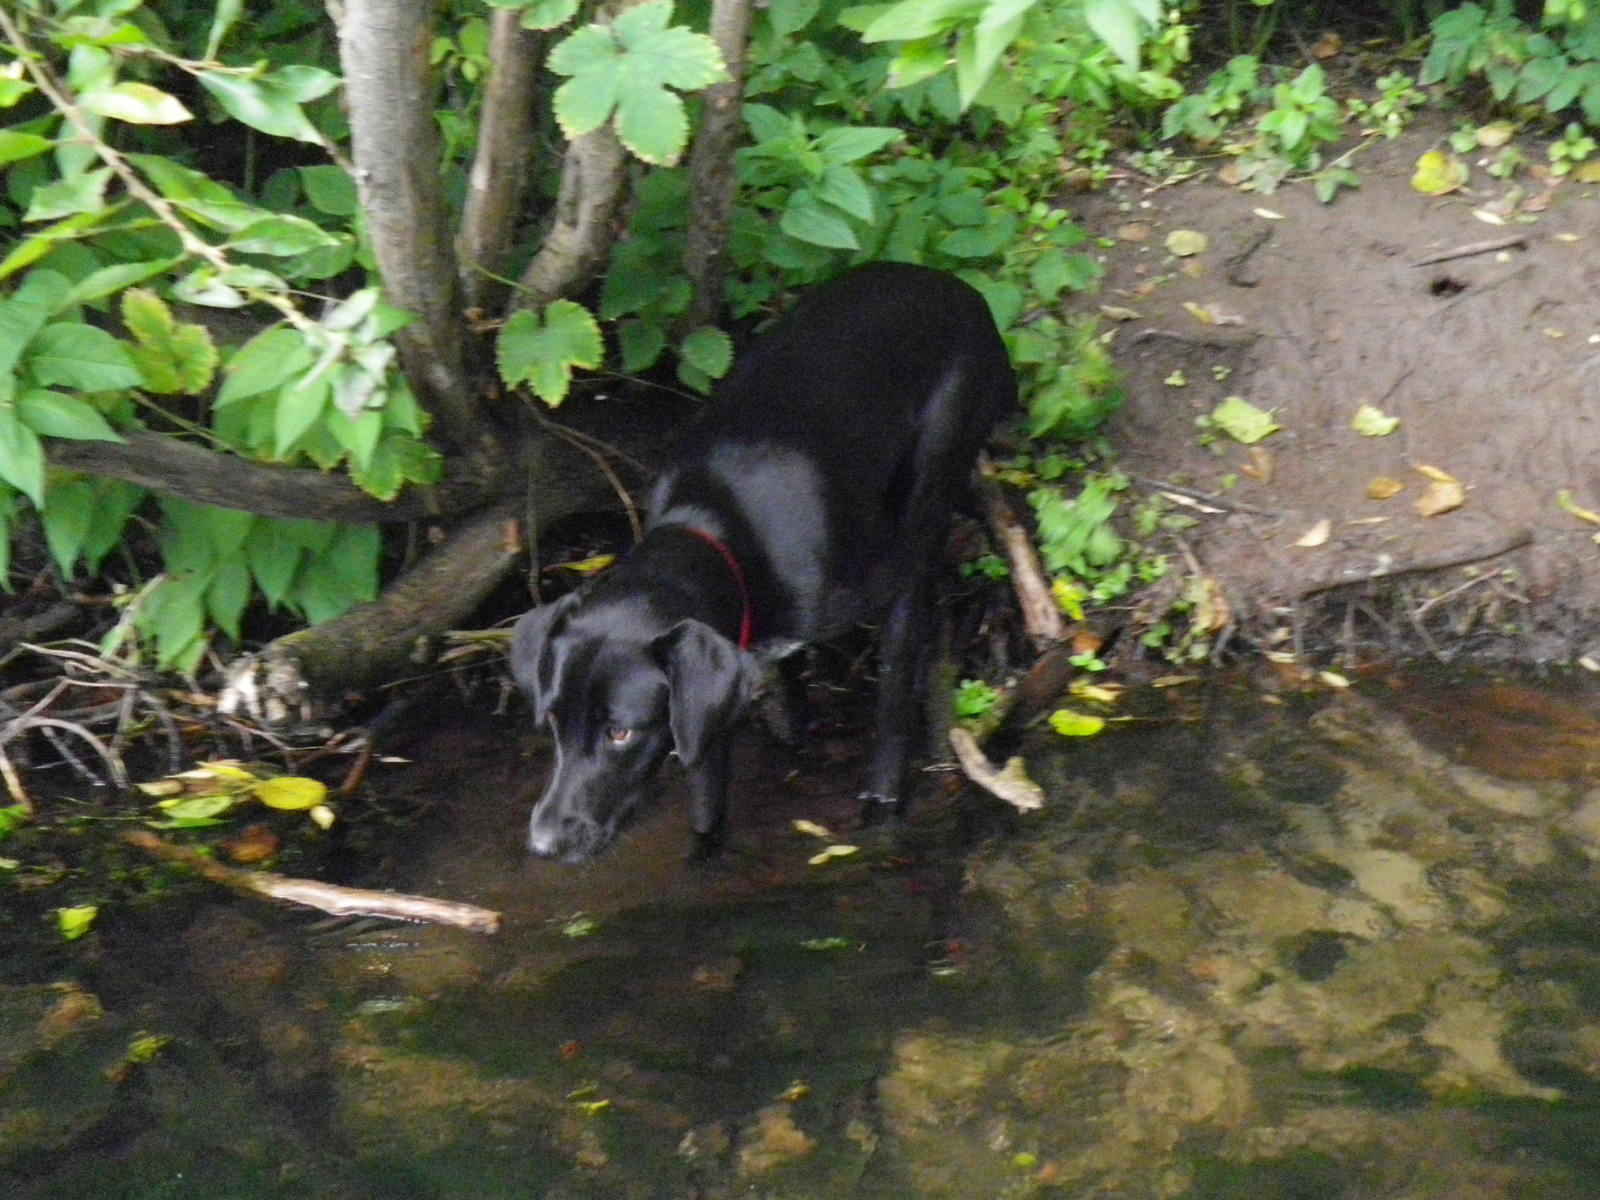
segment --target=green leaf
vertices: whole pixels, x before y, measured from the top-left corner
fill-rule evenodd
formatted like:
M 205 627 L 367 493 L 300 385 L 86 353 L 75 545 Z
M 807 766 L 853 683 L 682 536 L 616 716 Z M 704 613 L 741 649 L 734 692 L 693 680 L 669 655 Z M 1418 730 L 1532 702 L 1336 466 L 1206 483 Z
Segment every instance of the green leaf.
M 321 137 L 304 114 L 292 90 L 270 77 L 251 77 L 214 70 L 198 73 L 199 82 L 229 115 L 248 126 L 269 134 L 319 144 Z
M 62 937 L 69 941 L 76 940 L 88 933 L 98 913 L 98 907 L 94 905 L 82 905 L 59 908 L 55 910 L 57 926 Z
M 29 222 L 56 219 L 74 214 L 86 214 L 103 208 L 105 191 L 111 176 L 111 167 L 102 167 L 97 169 L 82 172 L 70 178 L 60 179 L 36 189 L 33 193 L 23 220 Z
M 239 252 L 287 257 L 338 244 L 338 238 L 309 220 L 288 214 L 273 214 L 251 224 L 229 237 L 226 247 Z
M 724 377 L 731 365 L 733 357 L 733 340 L 722 330 L 712 327 L 703 327 L 692 332 L 679 343 L 679 355 L 697 370 L 712 379 Z
M 873 192 L 860 174 L 852 168 L 831 163 L 824 170 L 815 194 L 820 201 L 833 206 L 865 222 L 871 223 L 874 218 Z
M 96 327 L 74 322 L 59 322 L 48 325 L 35 336 L 24 354 L 24 367 L 39 385 L 56 384 L 87 392 L 119 390 L 140 385 L 141 376 L 128 354 L 125 346 L 110 334 Z
M 216 271 L 210 266 L 198 267 L 174 283 L 172 293 L 177 299 L 207 307 L 226 308 L 243 307 L 248 301 L 247 297 L 234 287 L 219 280 Z
M 545 307 L 543 322 L 528 309 L 517 310 L 503 327 L 497 345 L 497 362 L 502 379 L 509 386 L 528 385 L 553 408 L 566 397 L 573 368 L 598 368 L 603 354 L 603 343 L 598 325 L 589 310 L 571 301 L 557 300 Z
M 862 42 L 905 41 L 926 38 L 948 31 L 964 21 L 976 17 L 983 7 L 982 0 L 901 0 L 874 18 L 861 33 Z
M 193 114 L 175 97 L 145 83 L 123 81 L 106 88 L 78 96 L 78 104 L 85 110 L 105 117 L 133 124 L 164 125 L 182 123 L 193 119 Z
M 359 210 L 359 200 L 355 182 L 345 170 L 332 164 L 297 167 L 307 199 L 316 210 L 331 216 L 352 216 Z
M 161 801 L 158 805 L 165 817 L 172 821 L 192 822 L 205 821 L 208 822 L 233 808 L 238 798 L 234 793 L 214 793 L 207 795 L 179 797 Z
M 1210 415 L 1210 421 L 1231 437 L 1244 444 L 1255 444 L 1282 427 L 1272 419 L 1271 413 L 1261 409 L 1238 396 L 1230 396 L 1216 406 Z
M 170 311 L 158 295 L 146 289 L 130 288 L 122 296 L 122 313 L 125 324 L 137 341 L 130 353 L 143 378 L 145 388 L 158 394 L 198 394 L 210 386 L 218 362 L 218 354 L 206 327 L 193 323 L 176 324 Z
M 35 134 L 8 129 L 0 131 L 0 166 L 30 158 L 49 150 L 56 144 L 53 140 Z
M 825 208 L 813 198 L 809 192 L 797 190 L 779 221 L 779 227 L 785 233 L 803 242 L 825 247 L 855 250 L 859 248 L 859 241 L 845 218 L 834 210 Z
M 234 353 L 224 369 L 225 377 L 216 401 L 219 407 L 276 389 L 286 381 L 310 368 L 314 361 L 314 355 L 299 332 L 287 325 L 277 325 L 257 334 Z
M 277 457 L 284 457 L 296 441 L 322 417 L 328 406 L 330 387 L 327 375 L 323 374 L 314 379 L 305 379 L 294 385 L 285 388 L 279 393 L 274 414 L 274 452 Z
M 816 150 L 827 163 L 844 164 L 859 160 L 904 138 L 902 130 L 886 127 L 861 126 L 828 129 L 816 138 Z
M 215 625 L 230 637 L 237 640 L 240 635 L 240 620 L 251 595 L 251 575 L 241 556 L 235 555 L 219 564 L 206 591 L 206 608 Z
M 43 389 L 24 390 L 17 403 L 17 410 L 22 423 L 39 435 L 77 440 L 92 440 L 118 442 L 124 441 L 109 425 L 99 411 L 82 399 Z
M 53 308 L 53 314 L 57 314 L 74 305 L 95 301 L 167 270 L 183 260 L 179 256 L 149 261 L 116 263 L 96 270 L 76 282 Z
M 1085 0 L 1084 16 L 1091 29 L 1123 62 L 1132 67 L 1137 67 L 1139 62 L 1140 24 L 1138 16 L 1132 5 L 1125 0 Z
M 22 423 L 16 409 L 10 406 L 0 406 L 0 478 L 28 497 L 37 509 L 42 509 L 44 490 L 44 453 L 38 437 L 33 430 Z
M 682 27 L 669 27 L 671 0 L 649 0 L 621 13 L 610 26 L 590 25 L 573 32 L 553 49 L 546 64 L 553 73 L 569 76 L 554 95 L 554 109 L 564 134 L 570 139 L 596 129 L 614 114 L 617 136 L 630 151 L 646 162 L 669 165 L 681 154 L 687 140 L 688 124 L 681 99 L 668 89 L 696 90 L 728 77 L 715 43 L 710 38 Z
M 666 333 L 658 323 L 641 320 L 628 320 L 618 327 L 618 339 L 622 357 L 622 370 L 627 373 L 638 373 L 651 367 L 659 358 L 667 343 Z
M 56 478 L 50 481 L 47 493 L 47 502 L 39 514 L 50 552 L 64 579 L 72 579 L 75 565 L 95 517 L 96 497 L 94 486 L 86 480 Z

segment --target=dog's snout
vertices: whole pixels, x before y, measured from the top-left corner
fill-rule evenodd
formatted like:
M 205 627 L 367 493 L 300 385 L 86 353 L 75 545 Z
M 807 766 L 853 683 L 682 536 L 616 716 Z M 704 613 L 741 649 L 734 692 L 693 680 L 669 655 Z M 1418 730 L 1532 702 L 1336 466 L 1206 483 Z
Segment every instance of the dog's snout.
M 602 829 L 591 821 L 579 815 L 557 814 L 546 818 L 537 810 L 530 821 L 528 842 L 529 850 L 542 857 L 580 862 L 591 858 L 605 842 Z

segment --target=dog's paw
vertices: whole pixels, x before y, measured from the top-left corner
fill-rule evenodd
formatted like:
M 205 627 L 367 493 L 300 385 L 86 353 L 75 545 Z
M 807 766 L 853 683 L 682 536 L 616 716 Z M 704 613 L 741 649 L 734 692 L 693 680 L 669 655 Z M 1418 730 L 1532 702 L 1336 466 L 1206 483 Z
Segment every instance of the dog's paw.
M 705 833 L 695 832 L 687 859 L 692 864 L 708 864 L 716 861 L 722 856 L 725 846 L 725 839 L 721 830 Z

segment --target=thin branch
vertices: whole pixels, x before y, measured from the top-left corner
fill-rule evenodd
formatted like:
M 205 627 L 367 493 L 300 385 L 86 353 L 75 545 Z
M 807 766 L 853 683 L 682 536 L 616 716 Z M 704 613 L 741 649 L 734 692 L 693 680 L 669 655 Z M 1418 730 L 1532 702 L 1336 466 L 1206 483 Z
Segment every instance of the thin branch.
M 685 272 L 692 287 L 692 298 L 684 320 L 684 332 L 715 322 L 722 306 L 727 243 L 737 185 L 734 160 L 743 132 L 741 119 L 751 0 L 713 0 L 709 32 L 721 52 L 730 79 L 705 89 L 702 120 L 687 162 L 690 182 L 690 218 L 683 260 Z
M 471 169 L 457 247 L 463 298 L 468 309 L 488 310 L 498 290 L 496 275 L 501 272 L 517 226 L 516 218 L 528 190 L 535 141 L 534 98 L 538 67 L 539 36 L 521 27 L 519 9 L 495 9 L 490 17 L 489 70 L 483 95 L 476 155 Z
M 1007 559 L 1027 634 L 1036 644 L 1045 645 L 1062 641 L 1067 635 L 1062 613 L 1052 594 L 1036 551 L 1026 531 L 1013 514 L 995 479 L 993 466 L 985 456 L 980 461 L 977 491 L 992 533 Z
M 518 292 L 511 300 L 512 307 L 529 307 L 545 304 L 589 282 L 602 268 L 615 236 L 614 221 L 626 178 L 624 149 L 609 125 L 570 140 L 565 154 L 554 219 L 538 252 L 521 275 Z
M 492 459 L 500 453 L 491 425 L 481 416 L 465 365 L 466 326 L 457 305 L 456 266 L 449 236 L 444 189 L 440 182 L 441 143 L 433 116 L 434 90 L 428 59 L 435 17 L 432 0 L 346 0 L 338 17 L 339 49 L 344 73 L 358 190 L 388 302 L 418 315 L 419 319 L 394 335 L 408 375 L 446 438 L 472 459 Z

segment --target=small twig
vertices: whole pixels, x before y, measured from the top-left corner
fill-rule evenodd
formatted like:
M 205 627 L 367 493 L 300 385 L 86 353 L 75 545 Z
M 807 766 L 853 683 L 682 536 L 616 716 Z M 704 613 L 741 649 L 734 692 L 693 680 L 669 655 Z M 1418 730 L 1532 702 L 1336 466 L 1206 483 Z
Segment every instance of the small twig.
M 994 467 L 985 455 L 979 461 L 978 491 L 989 525 L 1009 564 L 1013 587 L 1018 599 L 1026 632 L 1035 643 L 1044 644 L 1059 642 L 1066 637 L 1065 621 L 1046 579 L 1037 553 L 1026 531 L 1012 512 L 996 480 Z
M 1129 481 L 1150 490 L 1169 493 L 1212 506 L 1225 511 L 1243 513 L 1274 519 L 1281 519 L 1281 514 L 1207 493 L 1158 480 L 1137 476 L 1128 476 Z
M 26 815 L 31 816 L 36 812 L 34 804 L 23 784 L 19 773 L 4 749 L 4 744 L 0 742 L 0 777 L 4 780 L 9 798 L 14 805 L 21 808 Z
M 587 442 L 594 440 L 573 436 L 572 432 L 552 422 L 545 422 L 545 427 L 556 436 L 590 458 L 605 477 L 625 508 L 635 542 L 642 540 L 643 534 L 642 523 L 632 497 L 602 453 Z
M 1468 243 L 1448 250 L 1441 251 L 1414 261 L 1408 265 L 1415 268 L 1499 251 L 1512 248 L 1526 248 L 1529 241 L 1527 233 L 1519 233 L 1497 238 Z
M 208 881 L 242 892 L 298 904 L 339 916 L 363 915 L 450 925 L 481 933 L 498 932 L 501 913 L 474 905 L 414 895 L 357 889 L 265 872 L 251 872 L 228 867 L 190 848 L 174 845 L 147 831 L 135 830 L 123 834 L 123 842 L 157 858 L 186 867 Z
M 129 780 L 120 759 L 108 746 L 92 733 L 78 724 L 55 718 L 35 716 L 10 723 L 4 731 L 0 731 L 0 746 L 10 741 L 19 734 L 33 728 L 50 729 L 60 729 L 74 734 L 87 743 L 105 762 L 115 783 L 120 787 L 127 788 Z

